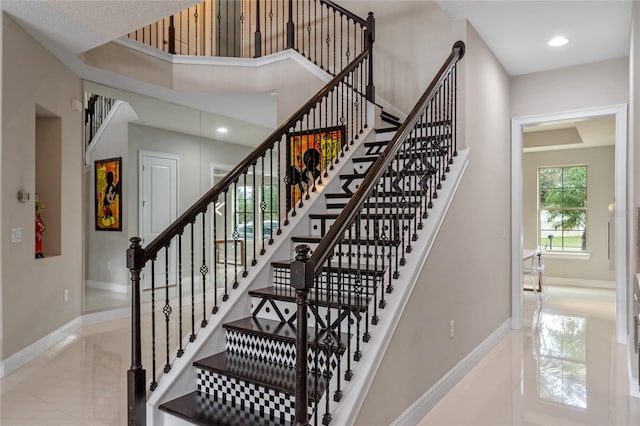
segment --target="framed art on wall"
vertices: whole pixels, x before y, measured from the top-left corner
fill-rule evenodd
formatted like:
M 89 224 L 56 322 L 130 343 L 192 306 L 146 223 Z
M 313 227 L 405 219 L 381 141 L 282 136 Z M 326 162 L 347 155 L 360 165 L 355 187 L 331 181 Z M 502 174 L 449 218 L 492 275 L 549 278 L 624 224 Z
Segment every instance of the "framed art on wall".
M 288 168 L 287 182 L 291 189 L 287 194 L 287 209 L 291 209 L 299 201 L 307 190 L 320 176 L 325 174 L 341 151 L 344 144 L 345 126 L 338 126 L 325 129 L 317 129 L 300 132 L 290 133 L 286 155 L 286 160 Z
M 122 167 L 122 157 L 108 159 L 95 161 L 95 229 L 109 231 L 122 231 L 122 201 L 121 197 L 122 179 L 121 171 Z

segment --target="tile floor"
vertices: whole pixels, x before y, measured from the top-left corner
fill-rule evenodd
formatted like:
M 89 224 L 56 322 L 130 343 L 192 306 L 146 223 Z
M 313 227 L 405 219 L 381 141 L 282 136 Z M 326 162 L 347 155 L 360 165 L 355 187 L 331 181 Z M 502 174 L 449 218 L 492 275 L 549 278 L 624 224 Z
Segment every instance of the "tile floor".
M 547 286 L 541 305 L 541 309 L 537 311 L 534 295 L 528 292 L 525 297 L 525 323 L 527 327 L 520 331 L 512 331 L 426 415 L 419 426 L 540 425 L 550 426 L 563 425 L 590 425 L 605 426 L 640 425 L 640 399 L 628 398 L 627 347 L 615 343 L 615 292 L 611 290 Z
M 535 326 L 511 332 L 421 421 L 420 425 L 616 425 L 640 425 L 640 400 L 627 398 L 626 348 L 614 343 L 614 291 L 563 287 L 547 287 L 541 311 L 535 312 L 535 300 L 531 294 L 526 296 L 526 322 L 531 325 L 534 315 L 540 317 Z M 44 425 L 49 426 L 126 425 L 126 371 L 129 366 L 129 319 L 122 319 L 84 327 L 73 336 L 53 347 L 37 359 L 0 381 L 0 426 Z

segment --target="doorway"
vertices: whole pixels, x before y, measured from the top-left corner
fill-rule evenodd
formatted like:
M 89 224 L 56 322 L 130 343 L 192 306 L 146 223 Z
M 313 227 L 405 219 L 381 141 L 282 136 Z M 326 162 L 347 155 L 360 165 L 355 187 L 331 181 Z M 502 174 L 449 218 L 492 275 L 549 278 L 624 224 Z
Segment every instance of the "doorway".
M 627 157 L 627 105 L 613 105 L 613 106 L 521 117 L 512 119 L 512 226 L 512 328 L 521 329 L 523 325 L 522 263 L 523 239 L 523 128 L 528 125 L 539 123 L 564 120 L 571 120 L 611 115 L 615 116 L 615 152 L 614 156 L 615 166 L 614 178 L 615 182 L 615 243 L 616 319 L 616 342 L 621 343 L 626 343 L 627 330 L 627 298 L 626 294 L 627 270 L 626 250 L 627 230 L 627 197 L 626 193 Z
M 180 157 L 170 154 L 147 151 L 139 151 L 139 158 L 139 224 L 140 234 L 143 240 L 143 244 L 147 245 L 171 224 L 178 217 L 179 199 L 179 177 Z M 173 243 L 168 250 L 160 250 L 155 262 L 154 281 L 155 288 L 166 285 L 175 285 L 177 272 L 175 247 Z M 142 286 L 143 290 L 151 289 L 151 270 L 146 267 L 142 275 Z M 165 267 L 169 270 L 168 277 L 165 271 Z

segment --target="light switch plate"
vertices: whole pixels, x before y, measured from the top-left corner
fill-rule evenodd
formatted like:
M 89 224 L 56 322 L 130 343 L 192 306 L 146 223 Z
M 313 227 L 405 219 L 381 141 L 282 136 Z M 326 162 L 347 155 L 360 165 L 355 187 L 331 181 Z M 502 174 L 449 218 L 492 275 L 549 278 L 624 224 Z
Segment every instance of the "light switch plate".
M 13 243 L 17 243 L 22 242 L 22 227 L 14 227 L 12 228 L 11 229 L 11 242 Z

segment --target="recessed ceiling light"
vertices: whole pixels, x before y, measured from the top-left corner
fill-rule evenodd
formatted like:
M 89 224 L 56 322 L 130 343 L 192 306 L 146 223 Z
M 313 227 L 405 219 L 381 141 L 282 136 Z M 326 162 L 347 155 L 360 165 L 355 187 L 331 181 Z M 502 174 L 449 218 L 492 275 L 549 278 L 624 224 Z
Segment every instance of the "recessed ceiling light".
M 218 129 L 217 127 L 217 132 L 223 134 L 228 132 L 228 129 L 224 127 L 219 127 Z
M 568 39 L 565 37 L 561 36 L 557 36 L 549 41 L 548 44 L 549 46 L 553 47 L 557 47 L 562 46 L 568 43 Z

